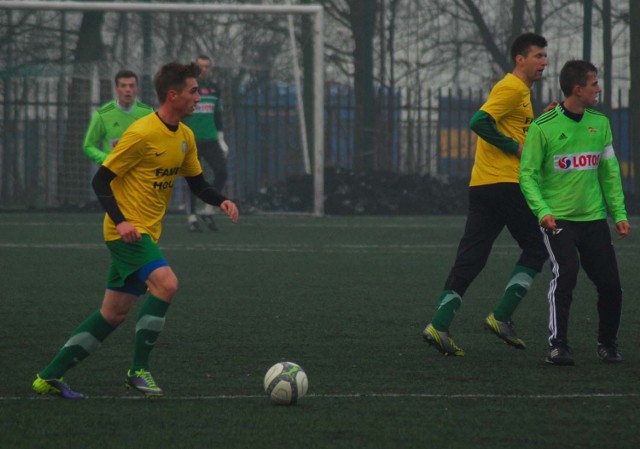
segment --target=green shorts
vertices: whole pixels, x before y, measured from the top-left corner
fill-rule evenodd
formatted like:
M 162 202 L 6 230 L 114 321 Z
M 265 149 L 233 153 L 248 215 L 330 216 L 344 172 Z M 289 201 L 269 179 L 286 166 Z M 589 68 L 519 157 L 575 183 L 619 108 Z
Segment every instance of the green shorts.
M 105 242 L 111 254 L 112 260 L 109 271 L 106 286 L 109 289 L 133 294 L 139 296 L 146 292 L 146 281 L 149 275 L 157 268 L 168 265 L 160 249 L 147 234 L 142 234 L 142 241 L 131 243 L 125 243 L 122 239 Z

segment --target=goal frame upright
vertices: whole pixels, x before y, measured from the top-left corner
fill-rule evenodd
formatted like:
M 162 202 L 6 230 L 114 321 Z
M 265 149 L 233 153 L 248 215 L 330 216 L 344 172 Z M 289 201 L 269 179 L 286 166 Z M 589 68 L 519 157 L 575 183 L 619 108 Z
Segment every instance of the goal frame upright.
M 313 92 L 314 104 L 312 112 L 313 134 L 312 138 L 313 144 L 313 216 L 324 216 L 324 62 L 323 9 L 321 5 L 273 5 L 239 4 L 235 5 L 221 4 L 206 4 L 114 2 L 48 1 L 29 0 L 23 1 L 12 1 L 0 0 L 0 9 L 17 10 L 87 11 L 126 12 L 164 12 L 177 14 L 198 12 L 244 14 L 301 15 L 311 16 L 313 27 Z

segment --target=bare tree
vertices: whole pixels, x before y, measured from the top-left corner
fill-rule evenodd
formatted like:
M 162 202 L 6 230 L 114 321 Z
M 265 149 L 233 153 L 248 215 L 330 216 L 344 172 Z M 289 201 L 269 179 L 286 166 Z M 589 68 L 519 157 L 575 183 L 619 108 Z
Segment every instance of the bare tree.
M 380 7 L 378 32 L 379 36 L 378 65 L 379 69 L 378 82 L 379 86 L 377 100 L 379 106 L 386 104 L 387 115 L 383 118 L 383 107 L 376 108 L 378 115 L 377 136 L 376 140 L 377 168 L 391 169 L 391 157 L 393 142 L 392 138 L 395 128 L 395 121 L 392 116 L 395 104 L 396 77 L 394 56 L 395 52 L 398 11 L 400 4 L 400 0 L 380 0 Z
M 602 38 L 603 60 L 602 76 L 603 78 L 603 95 L 602 110 L 606 115 L 610 115 L 612 107 L 612 21 L 611 0 L 602 0 L 602 6 L 594 5 L 599 11 L 602 19 Z
M 496 40 L 496 33 L 491 31 L 485 20 L 483 15 L 478 8 L 473 0 L 462 0 L 462 4 L 471 16 L 480 33 L 481 39 L 484 45 L 492 57 L 494 61 L 500 68 L 502 72 L 508 72 L 512 70 L 512 65 L 506 53 L 504 43 Z M 513 9 L 514 13 L 509 38 L 518 34 L 522 28 L 522 14 L 524 10 L 521 6 L 523 0 L 513 0 Z
M 60 160 L 58 183 L 59 198 L 62 205 L 71 206 L 82 206 L 88 197 L 89 185 L 88 177 L 90 162 L 82 151 L 84 132 L 89 121 L 91 113 L 91 73 L 93 69 L 93 64 L 104 60 L 104 45 L 101 34 L 104 17 L 102 12 L 83 12 L 76 48 L 74 52 L 74 73 L 69 91 L 68 108 L 68 123 L 74 127 L 72 132 L 68 132 L 63 152 L 63 156 Z M 85 176 L 77 175 L 84 172 Z
M 375 166 L 375 149 L 374 144 L 375 122 L 375 94 L 373 82 L 373 48 L 377 9 L 377 1 L 365 0 L 323 0 L 327 13 L 339 22 L 345 25 L 350 32 L 353 45 L 351 49 L 352 59 L 355 109 L 354 114 L 354 166 L 358 169 L 372 170 Z

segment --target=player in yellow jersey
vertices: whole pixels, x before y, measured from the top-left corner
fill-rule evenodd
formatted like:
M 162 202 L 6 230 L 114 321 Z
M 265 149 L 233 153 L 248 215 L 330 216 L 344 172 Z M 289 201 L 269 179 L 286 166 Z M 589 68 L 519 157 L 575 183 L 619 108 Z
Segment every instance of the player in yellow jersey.
M 492 313 L 485 318 L 484 326 L 514 348 L 523 349 L 527 346 L 515 333 L 511 316 L 548 258 L 535 217 L 529 209 L 519 187 L 519 162 L 527 130 L 534 118 L 530 95 L 531 84 L 540 79 L 547 64 L 546 39 L 532 32 L 517 37 L 509 48 L 515 68 L 494 86 L 487 100 L 471 119 L 470 128 L 479 135 L 469 189 L 469 208 L 464 234 L 459 244 L 456 259 L 440 295 L 438 307 L 431 321 L 423 331 L 423 338 L 444 355 L 463 356 L 464 352 L 451 338 L 449 328 L 469 286 L 485 266 L 494 242 L 505 226 L 523 250 L 511 273 L 501 300 Z
M 204 180 L 192 131 L 180 121 L 193 112 L 200 98 L 196 80 L 200 70 L 196 64 L 185 65 L 170 62 L 159 69 L 154 78 L 154 85 L 160 104 L 158 111 L 134 122 L 122 136 L 114 149 L 98 170 L 92 183 L 97 196 L 106 211 L 104 222 L 104 237 L 112 259 L 102 306 L 80 324 L 50 364 L 37 374 L 32 388 L 38 393 L 56 395 L 69 399 L 83 399 L 83 395 L 72 390 L 63 380 L 64 373 L 96 350 L 113 330 L 123 322 L 139 296 L 148 292 L 147 298 L 142 304 L 137 321 L 132 365 L 126 376 L 125 385 L 147 396 L 163 396 L 163 391 L 156 383 L 149 370 L 149 356 L 164 325 L 166 312 L 177 290 L 178 280 L 157 245 L 161 232 L 161 222 L 167 208 L 177 176 L 184 176 L 191 190 L 205 202 L 219 207 L 235 223 L 240 215 L 235 204 L 223 196 Z

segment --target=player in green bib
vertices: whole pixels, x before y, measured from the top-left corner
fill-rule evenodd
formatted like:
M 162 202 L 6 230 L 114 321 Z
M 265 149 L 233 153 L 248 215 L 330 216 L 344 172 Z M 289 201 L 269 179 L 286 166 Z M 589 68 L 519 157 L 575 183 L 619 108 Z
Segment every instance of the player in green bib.
M 568 343 L 568 324 L 570 307 L 580 264 L 596 287 L 598 296 L 597 308 L 599 316 L 597 354 L 604 362 L 613 363 L 623 361 L 617 347 L 617 335 L 621 317 L 622 291 L 615 254 L 607 221 L 608 211 L 615 222 L 616 231 L 621 238 L 627 236 L 630 230 L 625 207 L 619 166 L 612 144 L 612 135 L 609 121 L 606 116 L 592 108 L 597 104 L 600 88 L 598 84 L 596 67 L 586 61 L 574 60 L 566 63 L 560 72 L 560 84 L 565 98 L 564 102 L 535 120 L 529 129 L 522 154 L 520 174 L 520 185 L 527 202 L 539 221 L 545 244 L 550 256 L 553 278 L 550 283 L 548 295 L 549 307 L 549 349 L 545 362 L 554 365 L 573 365 L 574 361 Z
M 200 159 L 205 161 L 213 171 L 214 178 L 212 185 L 219 192 L 223 191 L 228 177 L 227 160 L 229 150 L 224 138 L 223 123 L 223 111 L 220 87 L 210 78 L 212 67 L 212 59 L 205 55 L 199 55 L 195 62 L 201 70 L 198 80 L 198 88 L 201 99 L 192 115 L 186 118 L 184 123 L 191 128 L 195 136 Z M 190 194 L 187 199 L 186 209 L 188 220 L 188 227 L 191 232 L 201 232 L 196 211 L 196 195 Z M 198 215 L 211 231 L 218 231 L 218 227 L 213 218 L 213 208 L 205 204 L 203 212 Z
M 120 70 L 115 77 L 115 88 L 116 98 L 100 106 L 93 114 L 83 142 L 83 151 L 91 160 L 99 164 L 104 162 L 126 129 L 136 120 L 153 112 L 152 107 L 136 99 L 138 91 L 138 77 L 132 70 Z

